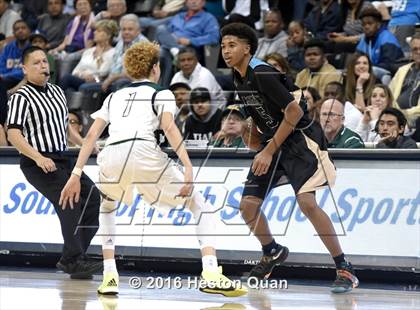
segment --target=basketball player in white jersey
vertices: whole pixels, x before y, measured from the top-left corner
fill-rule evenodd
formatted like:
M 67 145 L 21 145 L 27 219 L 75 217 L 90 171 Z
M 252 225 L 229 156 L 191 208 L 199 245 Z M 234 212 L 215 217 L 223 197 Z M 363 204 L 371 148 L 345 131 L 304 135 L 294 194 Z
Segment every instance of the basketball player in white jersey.
M 85 139 L 72 174 L 61 193 L 60 202 L 62 208 L 73 207 L 73 202 L 79 200 L 80 186 L 79 176 L 93 149 L 98 138 L 109 123 L 109 137 L 97 160 L 100 170 L 99 182 L 98 186 L 104 197 L 101 204 L 100 223 L 104 261 L 104 276 L 102 285 L 98 289 L 99 294 L 118 294 L 118 274 L 114 259 L 116 201 L 121 201 L 129 205 L 133 204 L 133 189 L 135 188 L 145 201 L 154 207 L 168 211 L 178 205 L 184 205 L 190 209 L 197 223 L 196 230 L 201 249 L 203 270 L 201 275 L 204 282 L 210 284 L 200 290 L 209 293 L 218 293 L 227 296 L 239 296 L 246 293 L 246 289 L 238 287 L 221 273 L 217 261 L 214 240 L 215 223 L 217 219 L 214 207 L 204 199 L 201 193 L 192 190 L 193 174 L 192 165 L 183 143 L 181 135 L 174 121 L 176 106 L 174 96 L 171 91 L 161 88 L 156 84 L 160 77 L 159 58 L 159 46 L 153 43 L 143 42 L 134 45 L 125 52 L 124 63 L 127 72 L 135 81 L 129 86 L 109 95 L 105 100 L 101 109 L 91 115 L 95 120 Z M 160 149 L 155 140 L 154 131 L 159 128 L 163 130 L 170 144 L 184 165 L 184 173 L 182 173 L 172 160 Z

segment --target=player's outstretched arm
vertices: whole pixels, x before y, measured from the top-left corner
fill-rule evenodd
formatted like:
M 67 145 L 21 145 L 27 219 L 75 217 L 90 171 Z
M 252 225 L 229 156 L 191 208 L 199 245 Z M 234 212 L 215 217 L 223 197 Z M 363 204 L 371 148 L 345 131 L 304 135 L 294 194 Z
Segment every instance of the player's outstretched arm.
M 179 194 L 181 197 L 190 196 L 192 188 L 193 176 L 192 165 L 184 144 L 182 136 L 174 121 L 173 114 L 169 112 L 163 112 L 162 114 L 160 127 L 164 132 L 167 138 L 170 145 L 175 151 L 177 155 L 180 159 L 185 168 L 184 175 L 184 180 L 185 184 L 181 189 Z
M 73 210 L 73 202 L 78 202 L 80 195 L 80 178 L 84 167 L 92 152 L 95 147 L 97 139 L 99 138 L 105 128 L 107 124 L 104 120 L 100 118 L 96 118 L 94 122 L 90 128 L 83 142 L 81 150 L 80 150 L 76 164 L 70 177 L 63 189 L 61 193 L 59 203 L 62 207 L 63 211 L 66 207 L 68 203 Z

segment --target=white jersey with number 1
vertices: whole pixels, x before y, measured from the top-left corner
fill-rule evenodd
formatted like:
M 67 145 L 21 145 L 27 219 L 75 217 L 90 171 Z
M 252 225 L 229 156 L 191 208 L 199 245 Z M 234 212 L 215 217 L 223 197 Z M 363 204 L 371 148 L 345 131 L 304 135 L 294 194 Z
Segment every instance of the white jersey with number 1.
M 161 116 L 163 112 L 169 112 L 175 115 L 176 107 L 175 98 L 173 94 L 170 90 L 161 88 L 160 86 L 147 80 L 138 82 L 134 82 L 128 86 L 111 94 L 105 99 L 102 108 L 90 116 L 95 119 L 99 117 L 109 123 L 109 137 L 106 142 L 106 145 L 117 142 L 130 139 L 142 139 L 150 141 L 155 141 L 154 131 L 159 129 Z

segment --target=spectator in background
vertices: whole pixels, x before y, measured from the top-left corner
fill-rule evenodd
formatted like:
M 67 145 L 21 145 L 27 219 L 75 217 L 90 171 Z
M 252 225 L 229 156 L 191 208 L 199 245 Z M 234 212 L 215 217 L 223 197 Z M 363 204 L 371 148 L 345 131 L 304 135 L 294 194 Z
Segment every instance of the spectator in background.
M 417 130 L 420 131 L 420 125 L 418 120 L 420 119 L 420 34 L 416 34 L 411 40 L 410 44 L 411 56 L 413 62 L 403 66 L 396 73 L 389 86 L 394 96 L 394 107 L 400 109 L 404 114 L 408 122 L 410 127 L 415 127 L 417 122 Z
M 344 126 L 344 104 L 334 99 L 328 99 L 322 103 L 320 111 L 320 123 L 323 130 L 326 138 L 328 142 L 328 148 L 364 148 L 364 144 L 360 136 L 356 133 L 349 129 Z
M 341 15 L 343 26 L 343 32 L 332 32 L 327 35 L 330 42 L 334 44 L 329 44 L 330 50 L 336 53 L 339 52 L 354 52 L 357 45 L 363 33 L 363 30 L 360 18 L 360 14 L 364 9 L 368 7 L 373 7 L 369 1 L 359 0 L 343 0 L 340 5 L 341 11 Z
M 19 2 L 23 6 L 20 10 L 21 19 L 25 20 L 31 30 L 31 32 L 35 31 L 37 29 L 38 21 L 38 17 L 47 12 L 48 2 L 48 0 L 24 0 L 16 1 L 16 0 L 13 2 Z
M 72 16 L 63 13 L 64 6 L 65 4 L 65 0 L 48 0 L 48 12 L 40 16 L 37 28 L 40 32 L 45 34 L 48 41 L 47 49 L 53 49 L 63 42 L 65 35 L 65 31 L 68 24 Z
M 64 39 L 60 45 L 50 51 L 51 54 L 55 54 L 64 51 L 67 53 L 72 53 L 86 48 L 90 48 L 93 44 L 93 31 L 92 27 L 94 23 L 95 19 L 92 10 L 91 0 L 75 0 L 74 3 L 76 10 L 76 15 L 68 24 L 65 32 L 66 34 Z
M 356 48 L 357 51 L 368 55 L 373 67 L 373 72 L 376 77 L 381 80 L 383 84 L 387 85 L 390 81 L 390 75 L 395 72 L 395 62 L 403 57 L 403 53 L 397 39 L 391 32 L 387 30 L 385 25 L 382 25 L 382 16 L 380 12 L 374 8 L 368 8 L 363 10 L 360 16 L 362 23 L 364 33 L 361 38 L 361 39 Z
M 176 102 L 177 110 L 175 114 L 175 122 L 181 133 L 183 135 L 185 131 L 185 123 L 190 111 L 189 104 L 191 87 L 188 84 L 180 82 L 171 84 L 169 88 L 174 94 Z
M 215 17 L 209 13 L 205 12 L 203 8 L 205 4 L 205 0 L 186 0 L 187 11 L 181 12 L 172 17 L 170 21 L 165 25 L 158 26 L 156 37 L 161 46 L 161 63 L 162 71 L 161 84 L 165 86 L 169 85 L 170 80 L 172 76 L 172 59 L 177 56 L 180 49 L 190 45 L 197 49 L 203 48 L 204 45 L 219 44 L 219 26 Z
M 417 148 L 416 142 L 409 137 L 403 135 L 407 121 L 403 114 L 400 110 L 393 108 L 387 108 L 380 113 L 379 119 L 376 125 L 375 130 L 380 135 L 381 139 L 377 144 L 377 148 L 409 149 L 413 149 Z
M 242 139 L 241 135 L 243 130 L 244 122 L 245 117 L 243 113 L 240 109 L 238 105 L 230 105 L 225 108 L 222 114 L 221 128 L 220 132 L 216 136 L 216 138 L 212 140 L 210 144 L 216 147 L 235 148 L 242 147 L 240 148 L 246 147 Z
M 329 99 L 335 99 L 341 102 L 344 102 L 344 88 L 343 84 L 337 81 L 334 81 L 330 82 L 325 86 L 323 100 Z
M 74 69 L 71 75 L 65 75 L 63 79 L 60 83 L 61 88 L 64 90 L 72 89 L 76 91 L 99 91 L 101 88 L 101 83 L 108 75 L 110 71 L 114 54 L 114 49 L 111 45 L 114 37 L 118 34 L 118 26 L 116 22 L 112 20 L 101 20 L 95 24 L 94 37 L 95 46 L 84 51 L 81 60 Z
M 290 64 L 291 68 L 297 71 L 301 71 L 306 67 L 304 59 L 304 45 L 308 38 L 308 34 L 306 29 L 304 25 L 301 21 L 292 21 L 289 25 L 288 30 L 287 51 L 287 55 L 288 63 Z
M 119 23 L 121 18 L 126 12 L 127 11 L 126 0 L 107 0 L 107 9 L 108 10 L 99 12 L 95 17 L 95 21 L 99 21 L 105 19 L 110 19 L 116 21 L 118 25 Z
M 321 97 L 316 89 L 312 87 L 304 87 L 303 89 L 302 87 L 303 94 L 306 99 L 308 112 L 310 116 L 311 119 L 320 122 L 319 114 Z
M 342 83 L 336 81 L 332 81 L 327 84 L 324 91 L 324 96 L 323 100 L 330 99 L 335 99 L 343 103 L 344 103 L 344 113 L 345 117 L 344 122 L 344 126 L 354 131 L 355 131 L 358 125 L 360 120 L 362 117 L 362 113 L 357 109 L 354 106 L 351 102 L 345 101 L 344 97 L 344 87 Z
M 334 81 L 342 81 L 341 73 L 337 71 L 334 67 L 327 62 L 324 52 L 324 43 L 318 39 L 313 39 L 305 43 L 304 47 L 305 51 L 304 57 L 307 68 L 300 71 L 297 75 L 295 84 L 301 88 L 309 86 L 313 87 L 318 90 L 322 98 L 324 95 L 324 91 L 325 87 L 329 82 Z
M 141 34 L 141 29 L 138 17 L 134 14 L 127 14 L 122 17 L 120 21 L 120 37 L 117 44 L 115 48 L 112 64 L 109 76 L 102 83 L 101 87 L 104 92 L 115 91 L 127 84 L 131 83 L 130 79 L 126 73 L 123 69 L 123 57 L 127 49 L 134 44 L 144 40 L 149 41 L 145 36 Z
M 84 50 L 93 46 L 93 27 L 95 19 L 92 9 L 92 0 L 75 0 L 74 5 L 76 9 L 76 15 L 68 24 L 66 28 L 64 41 L 55 48 L 49 51 L 49 53 L 56 57 L 58 74 L 58 80 L 61 81 L 65 75 L 70 73 L 74 67 L 79 61 Z
M 272 53 L 266 55 L 263 60 L 274 67 L 275 68 L 280 72 L 283 74 L 290 75 L 291 71 L 290 67 L 287 61 L 281 54 L 277 53 Z
M 77 141 L 83 141 L 83 135 L 82 137 L 83 129 L 83 120 L 82 115 L 80 111 L 74 110 L 70 110 L 68 114 L 68 119 L 69 127 L 70 125 L 73 129 L 73 134 L 77 136 L 78 136 Z M 67 139 L 68 146 L 72 147 L 76 146 L 80 147 L 80 145 L 77 145 L 73 143 L 70 139 Z
M 221 24 L 223 26 L 229 23 L 233 23 L 238 22 L 244 23 L 251 27 L 255 29 L 255 24 L 260 20 L 261 16 L 261 4 L 259 0 L 255 1 L 249 0 L 239 0 L 241 1 L 233 0 L 223 0 L 222 2 L 225 12 L 227 13 L 224 20 Z
M 31 44 L 29 43 L 30 29 L 24 20 L 19 20 L 14 23 L 13 28 L 15 40 L 7 44 L 0 55 L 0 82 L 8 89 L 10 89 L 17 85 L 23 78 L 23 72 L 21 67 L 22 61 L 22 52 Z
M 386 85 L 380 84 L 376 84 L 369 95 L 366 107 L 364 111 L 363 116 L 360 120 L 358 125 L 355 131 L 362 137 L 363 141 L 368 142 L 378 142 L 379 138 L 378 134 L 374 130 L 376 124 L 382 111 L 392 106 L 393 96 L 390 89 Z
M 404 52 L 410 50 L 406 40 L 406 38 L 412 36 L 415 32 L 415 25 L 420 23 L 420 2 L 417 0 L 393 0 L 391 15 L 391 19 L 388 24 L 388 29 L 395 35 Z
M 284 26 L 283 19 L 280 10 L 270 10 L 265 14 L 264 19 L 264 37 L 259 38 L 257 51 L 254 56 L 257 58 L 262 59 L 269 54 L 275 52 L 280 54 L 284 57 L 287 57 L 287 43 L 288 36 L 284 30 L 283 31 Z
M 195 49 L 191 47 L 187 47 L 180 50 L 177 61 L 180 69 L 180 71 L 176 73 L 172 79 L 170 84 L 182 82 L 188 84 L 191 89 L 199 87 L 204 87 L 209 90 L 211 98 L 211 103 L 217 106 L 224 106 L 226 103 L 226 98 L 222 89 L 211 72 L 206 68 L 201 65 L 198 61 L 197 53 Z
M 362 113 L 363 113 L 366 105 L 365 104 L 368 98 L 369 94 L 371 94 L 373 87 L 376 83 L 376 78 L 373 73 L 373 69 L 372 64 L 367 54 L 361 53 L 356 53 L 351 56 L 347 66 L 347 71 L 345 91 L 345 96 L 346 100 L 350 102 Z
M 184 138 L 187 140 L 203 140 L 208 142 L 212 140 L 213 136 L 220 130 L 221 125 L 222 111 L 217 106 L 210 103 L 211 99 L 208 89 L 201 87 L 199 87 L 192 90 L 190 96 L 190 109 L 191 113 L 186 120 L 185 127 Z
M 140 23 L 144 32 L 145 32 L 150 40 L 154 40 L 156 33 L 156 28 L 160 25 L 167 23 L 173 15 L 177 14 L 184 6 L 185 0 L 160 0 L 156 6 L 152 9 L 151 16 L 145 17 L 140 17 Z
M 329 33 L 340 32 L 342 23 L 341 19 L 340 8 L 338 4 L 335 0 L 319 0 L 317 5 L 310 11 L 308 15 L 304 20 L 304 24 L 307 30 L 315 37 L 323 40 L 327 40 Z
M 15 22 L 21 19 L 20 15 L 9 7 L 10 5 L 10 0 L 0 0 L 0 51 L 3 49 L 5 45 L 9 43 L 15 39 L 13 32 L 13 26 Z

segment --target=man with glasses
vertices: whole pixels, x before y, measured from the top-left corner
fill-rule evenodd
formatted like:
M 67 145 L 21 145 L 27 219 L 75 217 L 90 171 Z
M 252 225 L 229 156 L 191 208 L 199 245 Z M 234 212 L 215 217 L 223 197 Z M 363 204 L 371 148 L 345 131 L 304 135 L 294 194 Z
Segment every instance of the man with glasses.
M 364 144 L 360 136 L 356 133 L 349 129 L 344 126 L 344 106 L 341 102 L 336 99 L 327 99 L 322 105 L 320 111 L 320 123 L 328 142 L 328 148 L 364 148 Z

